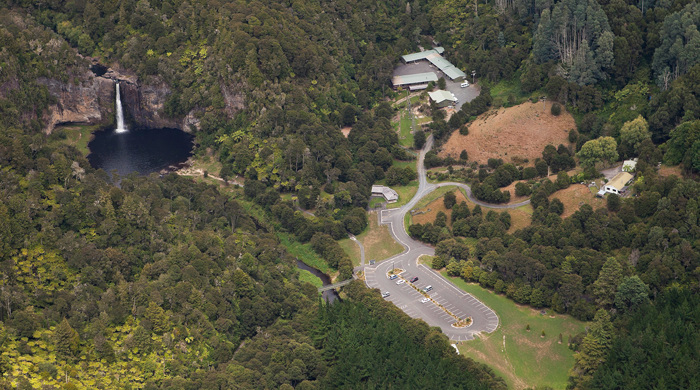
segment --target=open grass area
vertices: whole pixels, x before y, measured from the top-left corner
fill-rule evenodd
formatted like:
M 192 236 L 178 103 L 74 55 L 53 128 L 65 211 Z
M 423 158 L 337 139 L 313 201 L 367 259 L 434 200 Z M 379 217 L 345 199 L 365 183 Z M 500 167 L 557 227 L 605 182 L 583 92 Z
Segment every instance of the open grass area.
M 310 272 L 306 270 L 299 269 L 299 280 L 303 282 L 308 282 L 315 286 L 314 287 L 318 288 L 322 287 L 322 283 L 321 279 L 317 277 Z
M 365 231 L 356 237 L 362 244 L 365 250 L 365 258 L 366 262 L 373 260 L 379 261 L 401 253 L 404 249 L 401 245 L 394 240 L 390 233 L 387 225 L 378 225 L 377 212 L 370 212 L 368 216 L 369 220 L 369 226 Z
M 385 199 L 381 197 L 374 197 L 370 199 L 368 206 L 370 208 L 374 208 L 378 206 L 385 201 Z
M 562 215 L 562 219 L 570 216 L 578 210 L 584 204 L 589 204 L 595 210 L 599 208 L 605 207 L 605 200 L 596 196 L 597 190 L 595 187 L 590 188 L 586 185 L 576 184 L 572 184 L 570 187 L 557 191 L 550 195 L 549 199 L 558 198 L 564 204 L 564 212 Z
M 407 112 L 402 112 L 399 124 L 399 141 L 400 145 L 408 148 L 413 147 L 414 141 L 412 130 L 412 121 L 410 116 Z
M 489 85 L 491 95 L 495 103 L 499 103 L 506 105 L 516 105 L 533 98 L 538 98 L 543 95 L 542 91 L 535 91 L 531 93 L 527 93 L 522 90 L 520 79 L 521 72 L 518 70 L 510 80 L 506 79 L 502 79 L 497 84 Z M 513 102 L 508 102 L 511 95 L 516 100 Z
M 573 352 L 567 346 L 568 337 L 573 336 L 585 330 L 585 323 L 568 316 L 550 313 L 549 309 L 545 315 L 530 307 L 518 305 L 504 296 L 498 295 L 475 284 L 469 284 L 456 277 L 450 277 L 445 276 L 459 287 L 472 295 L 494 310 L 499 317 L 499 328 L 491 334 L 484 334 L 475 340 L 460 343 L 458 347 L 462 354 L 488 365 L 504 378 L 511 389 L 519 389 L 549 386 L 554 389 L 566 389 L 568 373 L 574 363 Z M 563 342 L 559 344 L 559 334 L 562 334 Z M 531 331 L 525 330 L 529 323 Z M 545 337 L 540 336 L 544 329 Z
M 94 125 L 71 125 L 69 126 L 60 126 L 54 129 L 55 136 L 58 142 L 66 143 L 75 147 L 86 157 L 90 152 L 88 146 L 88 144 L 92 138 L 92 132 L 98 130 L 100 126 Z
M 489 158 L 501 158 L 506 162 L 529 161 L 528 165 L 533 164 L 536 158 L 541 157 L 544 147 L 549 144 L 556 145 L 563 144 L 568 146 L 568 132 L 576 127 L 574 119 L 565 109 L 558 117 L 551 114 L 549 108 L 551 104 L 544 110 L 542 103 L 527 102 L 519 105 L 507 108 L 496 108 L 481 115 L 469 124 L 469 135 L 461 135 L 458 131 L 454 131 L 444 145 L 439 155 L 444 158 L 450 155 L 457 159 L 462 150 L 466 150 L 470 161 L 475 161 L 481 164 L 486 164 Z
M 398 201 L 387 205 L 387 208 L 397 208 L 402 206 L 409 202 L 413 197 L 416 193 L 418 189 L 418 182 L 419 181 L 415 180 L 410 182 L 407 186 L 395 186 L 390 188 L 394 189 L 398 193 L 399 197 Z
M 392 166 L 399 168 L 404 168 L 409 167 L 415 170 L 416 170 L 416 161 L 414 160 L 404 161 L 395 159 L 392 163 Z
M 423 224 L 434 221 L 439 211 L 443 212 L 447 215 L 448 225 L 451 225 L 451 211 L 444 208 L 443 198 L 445 193 L 454 191 L 457 196 L 457 203 L 464 201 L 472 211 L 476 205 L 467 199 L 463 189 L 456 190 L 455 186 L 441 187 L 427 196 L 420 201 L 414 209 L 422 210 L 424 213 L 412 216 L 407 212 L 404 223 L 406 227 L 413 223 L 419 223 Z M 489 211 L 493 210 L 499 213 L 505 211 L 511 215 L 511 226 L 508 232 L 511 233 L 530 225 L 532 213 L 532 206 L 528 205 L 524 205 L 513 209 L 493 209 L 486 207 L 481 207 L 483 215 Z
M 359 246 L 353 241 L 348 238 L 343 239 L 338 241 L 338 242 L 341 247 L 351 259 L 354 267 L 360 265 L 361 257 Z
M 288 233 L 281 232 L 277 231 L 276 234 L 280 240 L 281 244 L 287 249 L 287 251 L 299 259 L 306 264 L 330 276 L 333 276 L 338 272 L 332 268 L 322 259 L 315 252 L 308 243 L 303 244 L 293 239 Z

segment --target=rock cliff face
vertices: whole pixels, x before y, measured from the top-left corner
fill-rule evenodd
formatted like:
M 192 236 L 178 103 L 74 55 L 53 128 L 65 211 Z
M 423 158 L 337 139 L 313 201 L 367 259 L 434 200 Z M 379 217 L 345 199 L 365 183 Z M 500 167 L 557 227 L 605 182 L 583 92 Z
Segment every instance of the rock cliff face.
M 39 83 L 46 85 L 50 94 L 56 98 L 57 104 L 50 106 L 48 112 L 44 118 L 46 125 L 45 132 L 50 133 L 56 125 L 67 123 L 81 123 L 88 124 L 109 123 L 115 110 L 109 103 L 114 101 L 114 97 L 108 92 L 113 83 L 108 79 L 92 77 L 90 72 L 86 71 L 79 84 L 71 83 L 65 83 L 52 79 L 39 79 Z
M 183 118 L 168 118 L 164 113 L 164 105 L 171 91 L 167 84 L 158 78 L 154 78 L 147 83 L 143 83 L 134 75 L 109 69 L 99 76 L 87 70 L 78 79 L 79 83 L 65 83 L 50 79 L 39 80 L 57 100 L 57 104 L 50 106 L 48 114 L 44 118 L 46 125 L 45 132 L 50 133 L 57 125 L 71 123 L 107 125 L 115 121 L 115 82 L 119 82 L 125 115 L 129 124 L 144 127 L 160 128 L 165 127 L 178 128 L 192 133 L 200 128 L 200 122 L 194 111 L 189 113 Z M 222 88 L 225 96 L 226 112 L 232 116 L 237 111 L 244 108 L 244 95 Z

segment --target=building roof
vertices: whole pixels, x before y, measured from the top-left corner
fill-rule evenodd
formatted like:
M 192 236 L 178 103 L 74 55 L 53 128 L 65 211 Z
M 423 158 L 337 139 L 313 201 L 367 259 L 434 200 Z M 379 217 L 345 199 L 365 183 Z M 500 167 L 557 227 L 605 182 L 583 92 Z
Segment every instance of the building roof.
M 442 54 L 446 50 L 442 47 L 434 47 L 433 49 L 420 52 L 412 53 L 402 56 L 403 62 L 411 62 L 426 59 L 427 56 L 431 54 Z
M 608 187 L 612 187 L 618 190 L 620 192 L 625 185 L 625 184 L 630 181 L 633 177 L 630 173 L 624 172 L 620 172 L 611 180 L 605 185 Z
M 636 168 L 637 163 L 638 159 L 636 158 L 632 160 L 626 160 L 623 162 L 622 169 L 623 171 L 628 172 L 634 171 Z
M 446 100 L 452 101 L 456 101 L 457 100 L 455 96 L 451 92 L 443 90 L 439 90 L 432 92 L 428 92 L 429 97 L 436 103 L 440 103 Z
M 426 56 L 426 59 L 448 76 L 450 79 L 454 79 L 467 76 L 464 72 L 457 68 L 447 60 L 440 55 L 435 52 Z
M 429 84 L 419 84 L 415 85 L 410 85 L 409 88 L 410 91 L 414 91 L 427 89 L 427 88 Z
M 408 75 L 399 76 L 395 76 L 391 79 L 394 86 L 408 85 L 413 84 L 426 84 L 432 81 L 437 82 L 439 77 L 433 72 L 426 72 L 428 73 L 423 73 Z
M 426 59 L 427 56 L 431 54 L 439 54 L 434 50 L 428 50 L 420 52 L 404 55 L 402 57 L 403 61 L 408 63 L 409 62 L 417 61 L 421 60 Z
M 372 195 L 381 195 L 389 202 L 394 202 L 398 200 L 398 193 L 394 190 L 388 187 L 380 185 L 372 185 Z

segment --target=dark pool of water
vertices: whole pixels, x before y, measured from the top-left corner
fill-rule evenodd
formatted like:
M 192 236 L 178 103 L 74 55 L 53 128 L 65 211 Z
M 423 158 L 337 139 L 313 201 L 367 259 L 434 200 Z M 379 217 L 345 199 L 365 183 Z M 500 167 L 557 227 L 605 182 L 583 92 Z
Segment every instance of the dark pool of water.
M 87 158 L 94 168 L 102 169 L 109 173 L 115 170 L 121 177 L 133 172 L 144 174 L 159 171 L 186 161 L 191 154 L 194 136 L 177 129 L 163 128 L 161 129 L 135 129 L 120 133 L 112 129 L 101 130 L 94 133 L 94 138 L 88 145 L 90 152 Z
M 300 260 L 297 260 L 297 267 L 310 272 L 321 279 L 323 286 L 326 286 L 332 284 L 329 276 L 314 268 L 309 266 Z M 323 299 L 330 303 L 340 299 L 339 295 L 336 290 L 323 291 L 322 295 Z

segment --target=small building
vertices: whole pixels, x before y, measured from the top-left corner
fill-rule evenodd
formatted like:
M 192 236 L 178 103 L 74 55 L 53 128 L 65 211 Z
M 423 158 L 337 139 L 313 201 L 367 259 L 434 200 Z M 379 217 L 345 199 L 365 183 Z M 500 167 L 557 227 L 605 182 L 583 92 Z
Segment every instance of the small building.
M 625 160 L 623 163 L 622 167 L 622 171 L 627 172 L 633 172 L 635 171 L 638 159 L 636 158 L 635 158 L 631 160 Z
M 388 203 L 393 203 L 398 201 L 398 193 L 394 190 L 386 186 L 378 185 L 372 185 L 372 196 L 383 196 Z
M 428 92 L 430 99 L 434 102 L 436 106 L 440 108 L 447 107 L 454 104 L 457 100 L 454 94 L 448 91 L 442 90 L 438 90 L 433 92 Z
M 633 175 L 627 172 L 620 172 L 611 180 L 604 186 L 605 193 L 613 193 L 619 195 L 624 192 L 623 190 L 627 183 L 633 179 Z
M 400 87 L 407 87 L 412 90 L 414 90 L 414 88 L 423 89 L 427 88 L 429 82 L 437 82 L 439 77 L 433 72 L 426 72 L 428 73 L 411 74 L 413 75 L 394 76 L 392 79 L 392 83 L 395 88 Z

